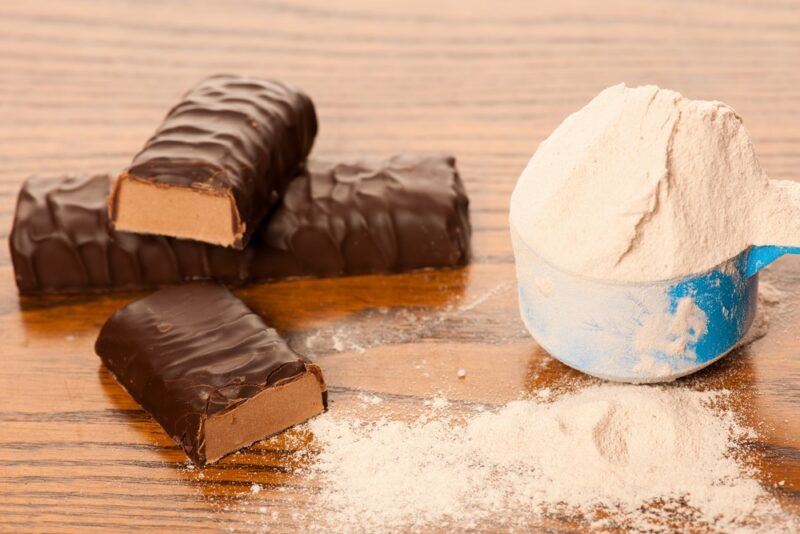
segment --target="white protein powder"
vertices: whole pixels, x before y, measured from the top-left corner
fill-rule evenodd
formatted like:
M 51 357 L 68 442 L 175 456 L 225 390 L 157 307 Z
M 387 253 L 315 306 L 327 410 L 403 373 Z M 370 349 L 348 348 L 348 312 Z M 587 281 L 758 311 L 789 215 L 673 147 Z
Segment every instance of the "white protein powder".
M 420 530 L 430 527 L 524 530 L 546 516 L 577 517 L 598 529 L 665 530 L 676 525 L 719 529 L 790 530 L 799 526 L 771 498 L 740 458 L 740 442 L 753 438 L 755 433 L 739 424 L 733 412 L 724 408 L 728 392 L 700 392 L 678 387 L 626 386 L 604 384 L 558 397 L 550 393 L 512 402 L 498 409 L 474 408 L 456 418 L 431 405 L 430 412 L 411 422 L 386 419 L 370 421 L 334 413 L 325 414 L 309 422 L 315 453 L 299 453 L 304 472 L 318 480 L 319 493 L 312 497 L 321 509 L 315 517 L 305 518 L 321 530 L 368 531 Z
M 629 88 L 622 84 L 604 90 L 582 109 L 568 117 L 538 148 L 519 179 L 511 199 L 510 222 L 527 245 L 544 258 L 567 271 L 596 278 L 620 281 L 649 281 L 667 279 L 708 270 L 754 245 L 800 246 L 800 183 L 769 180 L 759 163 L 750 138 L 737 114 L 724 103 L 689 100 L 676 92 L 652 86 Z

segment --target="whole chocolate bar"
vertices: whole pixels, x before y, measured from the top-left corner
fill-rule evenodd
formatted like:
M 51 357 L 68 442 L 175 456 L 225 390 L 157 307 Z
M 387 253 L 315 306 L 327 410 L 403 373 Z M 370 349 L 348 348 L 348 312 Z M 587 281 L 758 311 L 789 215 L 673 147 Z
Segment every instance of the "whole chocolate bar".
M 190 284 L 162 289 L 117 311 L 103 326 L 96 343 L 96 352 L 118 381 L 130 394 L 164 429 L 197 465 L 203 465 L 217 461 L 225 455 L 308 419 L 322 412 L 327 407 L 327 390 L 320 369 L 292 351 L 285 342 L 241 301 L 222 286 L 207 284 Z
M 255 281 L 302 276 L 335 276 L 374 273 L 394 273 L 426 268 L 452 267 L 465 264 L 469 260 L 471 231 L 467 196 L 452 157 L 441 155 L 399 155 L 388 158 L 364 158 L 342 161 L 311 160 L 307 171 L 293 181 L 279 208 L 265 225 L 259 229 L 251 263 L 251 276 Z
M 11 255 L 20 292 L 26 294 L 98 292 L 145 289 L 192 280 L 214 280 L 233 285 L 295 277 L 330 276 L 376 273 L 396 273 L 425 268 L 453 267 L 465 264 L 469 259 L 470 232 L 468 201 L 452 157 L 403 155 L 385 159 L 364 159 L 341 162 L 314 160 L 290 184 L 284 198 L 270 217 L 264 221 L 245 250 L 240 251 L 192 241 L 108 230 L 104 205 L 109 189 L 108 175 L 88 177 L 30 177 L 19 194 L 16 216 L 10 238 Z
M 312 101 L 303 93 L 279 82 L 229 75 L 219 75 L 204 80 L 185 95 L 182 101 L 169 112 L 161 125 L 117 182 L 109 203 L 112 223 L 116 229 L 190 239 L 242 249 L 262 219 L 278 200 L 310 151 L 317 131 L 317 119 Z

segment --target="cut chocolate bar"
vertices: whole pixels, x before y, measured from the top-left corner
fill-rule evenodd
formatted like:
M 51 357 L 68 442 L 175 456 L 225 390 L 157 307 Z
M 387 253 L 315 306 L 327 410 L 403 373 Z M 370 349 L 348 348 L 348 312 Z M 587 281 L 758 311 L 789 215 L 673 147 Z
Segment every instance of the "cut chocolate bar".
M 172 236 L 242 249 L 261 220 L 278 200 L 310 151 L 317 131 L 317 119 L 312 101 L 304 93 L 278 82 L 228 75 L 219 75 L 204 80 L 185 95 L 182 101 L 169 112 L 159 128 L 117 182 L 109 203 L 112 223 L 117 230 Z
M 208 279 L 211 272 L 234 283 L 248 271 L 242 253 L 231 249 L 206 245 L 193 241 L 172 239 L 158 236 L 109 231 L 106 206 L 110 183 L 107 174 L 91 177 L 33 177 L 26 181 L 19 195 L 15 220 L 9 239 L 16 280 L 20 293 L 27 294 L 101 292 L 116 290 L 140 290 L 195 279 Z
M 117 311 L 103 326 L 96 343 L 96 352 L 117 380 L 184 450 L 194 463 L 201 465 L 215 462 L 228 454 L 321 413 L 327 406 L 326 386 L 319 367 L 293 352 L 284 341 L 242 302 L 222 286 L 207 284 L 190 284 L 162 289 Z
M 469 259 L 470 229 L 467 198 L 452 157 L 403 155 L 385 159 L 363 159 L 340 162 L 313 160 L 290 184 L 283 200 L 258 230 L 244 251 L 204 244 L 200 242 L 108 230 L 104 205 L 109 189 L 109 176 L 79 177 L 33 177 L 23 184 L 9 244 L 18 286 L 22 294 L 93 292 L 145 289 L 192 280 L 212 279 L 232 285 L 296 277 L 405 272 L 425 268 L 453 267 L 465 264 Z

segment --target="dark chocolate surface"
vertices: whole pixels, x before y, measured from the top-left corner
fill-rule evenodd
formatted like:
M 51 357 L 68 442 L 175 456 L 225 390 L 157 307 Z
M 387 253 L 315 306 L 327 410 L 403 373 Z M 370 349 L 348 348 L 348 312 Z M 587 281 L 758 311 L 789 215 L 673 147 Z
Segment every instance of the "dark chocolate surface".
M 10 238 L 11 255 L 20 292 L 26 294 L 99 292 L 144 289 L 193 280 L 211 279 L 232 285 L 294 277 L 404 272 L 424 268 L 452 267 L 465 264 L 469 258 L 470 227 L 467 198 L 452 157 L 407 155 L 383 159 L 365 159 L 340 162 L 313 160 L 290 184 L 283 200 L 257 231 L 248 247 L 241 251 L 192 241 L 109 230 L 105 204 L 109 189 L 109 176 L 77 177 L 30 177 L 19 194 L 16 216 Z
M 146 289 L 190 280 L 215 278 L 234 283 L 244 279 L 247 274 L 246 254 L 236 250 L 159 236 L 116 232 L 109 229 L 106 202 L 110 186 L 109 175 L 98 175 L 89 177 L 32 177 L 24 184 L 19 196 L 15 221 L 10 237 L 10 246 L 17 284 L 21 293 L 72 293 Z
M 135 179 L 177 187 L 186 187 L 232 195 L 238 212 L 238 219 L 234 225 L 234 232 L 243 235 L 233 247 L 243 248 L 261 220 L 278 200 L 310 151 L 317 131 L 317 119 L 312 100 L 302 92 L 280 82 L 230 75 L 219 75 L 208 78 L 186 93 L 181 102 L 169 111 L 162 124 L 135 158 L 125 174 Z M 116 206 L 112 201 L 112 223 Z
M 131 395 L 199 465 L 205 464 L 204 422 L 209 416 L 233 409 L 264 389 L 305 373 L 310 364 L 291 350 L 285 342 L 241 301 L 222 286 L 210 284 L 189 284 L 162 289 L 117 311 L 103 326 L 96 343 L 96 351 L 106 366 Z
M 256 280 L 303 276 L 333 276 L 358 274 L 404 272 L 422 268 L 450 267 L 465 264 L 469 259 L 471 231 L 468 212 L 468 199 L 452 157 L 437 155 L 399 155 L 387 159 L 365 158 L 343 161 L 310 160 L 307 171 L 293 181 L 277 211 L 258 232 L 258 245 L 253 252 L 251 276 Z

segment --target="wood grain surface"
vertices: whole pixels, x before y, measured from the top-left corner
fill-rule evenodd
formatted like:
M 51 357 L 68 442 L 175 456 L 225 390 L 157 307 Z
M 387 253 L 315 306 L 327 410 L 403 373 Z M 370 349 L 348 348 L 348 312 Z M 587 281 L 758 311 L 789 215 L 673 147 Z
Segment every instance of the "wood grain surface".
M 518 317 L 507 217 L 508 199 L 516 177 L 540 141 L 567 115 L 609 84 L 657 83 L 696 98 L 718 99 L 735 106 L 754 138 L 763 165 L 773 178 L 800 179 L 800 2 L 785 0 L 688 2 L 495 2 L 410 0 L 402 2 L 299 0 L 72 1 L 64 2 L 0 2 L 0 238 L 7 239 L 19 185 L 30 174 L 117 170 L 127 164 L 181 93 L 207 74 L 229 72 L 280 78 L 301 85 L 316 101 L 322 128 L 314 152 L 326 155 L 436 150 L 455 153 L 472 201 L 474 263 L 462 270 L 328 280 L 292 281 L 248 287 L 237 293 L 287 337 L 295 348 L 321 363 L 331 384 L 333 410 L 353 405 L 363 391 L 382 394 L 394 411 L 412 410 L 437 392 L 454 399 L 499 403 L 543 387 L 579 386 L 593 382 L 548 357 L 527 335 Z M 95 336 L 108 315 L 140 294 L 69 298 L 19 299 L 6 246 L 0 247 L 0 531 L 130 530 L 299 531 L 314 510 L 305 479 L 289 472 L 290 460 L 281 440 L 258 446 L 204 470 L 188 469 L 182 452 L 104 371 L 93 351 Z M 787 257 L 771 268 L 768 278 L 786 294 L 766 336 L 680 385 L 733 389 L 738 413 L 762 435 L 748 446 L 748 461 L 759 468 L 759 477 L 791 515 L 800 513 L 800 263 Z M 578 521 L 553 518 L 534 526 L 563 530 L 586 527 Z M 252 482 L 265 487 L 256 497 L 249 493 Z M 469 370 L 466 380 L 456 378 L 460 367 Z

